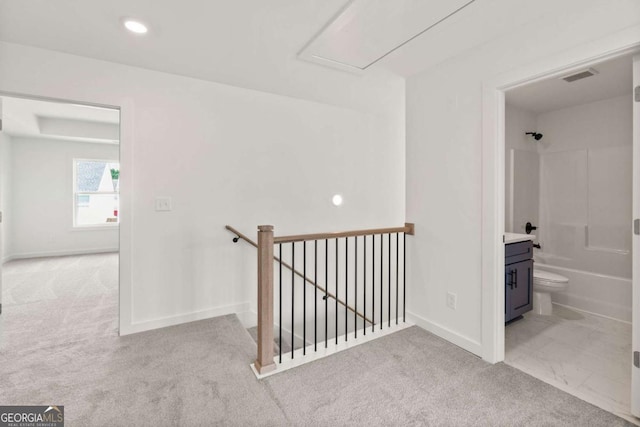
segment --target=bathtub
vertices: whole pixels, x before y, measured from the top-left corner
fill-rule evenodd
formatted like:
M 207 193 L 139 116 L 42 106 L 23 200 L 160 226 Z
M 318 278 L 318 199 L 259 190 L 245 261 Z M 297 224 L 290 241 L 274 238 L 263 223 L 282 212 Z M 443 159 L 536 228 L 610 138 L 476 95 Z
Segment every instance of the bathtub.
M 564 276 L 569 279 L 568 287 L 566 291 L 552 294 L 552 302 L 626 322 L 631 322 L 632 316 L 632 283 L 631 279 L 588 272 L 546 264 L 542 257 L 534 257 L 536 269 L 544 270 Z

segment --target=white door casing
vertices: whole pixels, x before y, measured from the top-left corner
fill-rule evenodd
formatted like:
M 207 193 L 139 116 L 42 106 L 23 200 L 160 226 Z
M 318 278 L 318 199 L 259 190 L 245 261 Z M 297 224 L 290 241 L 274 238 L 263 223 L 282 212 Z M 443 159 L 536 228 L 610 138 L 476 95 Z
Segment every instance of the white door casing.
M 3 301 L 2 297 L 3 293 L 2 272 L 2 267 L 4 255 L 2 247 L 3 237 L 3 227 L 4 229 L 3 220 L 3 213 L 4 212 L 0 211 L 0 316 L 2 312 L 2 305 Z M 3 100 L 4 99 L 0 98 L 0 135 L 3 131 Z M 2 200 L 3 194 L 1 195 L 2 183 L 0 179 L 0 200 Z M 0 171 L 0 176 L 2 176 L 2 171 Z M 2 164 L 1 159 L 0 160 L 0 164 Z
M 632 242 L 633 263 L 632 270 L 633 291 L 632 324 L 632 353 L 631 357 L 632 369 L 631 412 L 635 417 L 640 417 L 640 55 L 636 55 L 633 60 L 633 184 L 633 216 L 634 220 Z

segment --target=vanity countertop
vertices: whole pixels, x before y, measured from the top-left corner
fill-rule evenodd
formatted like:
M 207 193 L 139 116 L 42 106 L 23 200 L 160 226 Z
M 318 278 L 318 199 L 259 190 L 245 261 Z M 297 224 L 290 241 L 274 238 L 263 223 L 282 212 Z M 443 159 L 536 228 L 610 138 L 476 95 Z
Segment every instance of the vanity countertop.
M 521 242 L 529 240 L 535 240 L 536 236 L 531 234 L 526 234 L 508 233 L 508 232 L 504 234 L 504 243 L 507 244 Z

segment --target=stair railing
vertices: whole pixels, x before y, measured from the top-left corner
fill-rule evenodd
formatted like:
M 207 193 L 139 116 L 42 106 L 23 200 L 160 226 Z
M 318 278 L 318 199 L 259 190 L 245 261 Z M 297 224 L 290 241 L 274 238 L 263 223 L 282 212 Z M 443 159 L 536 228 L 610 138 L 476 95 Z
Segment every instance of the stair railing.
M 274 340 L 274 323 L 279 329 L 279 348 L 278 363 L 282 362 L 283 316 L 283 266 L 291 271 L 291 286 L 285 286 L 285 290 L 291 293 L 291 359 L 294 359 L 296 338 L 295 331 L 296 320 L 295 293 L 296 276 L 303 278 L 302 284 L 313 284 L 314 294 L 307 295 L 307 286 L 303 286 L 302 330 L 302 355 L 306 354 L 307 348 L 311 351 L 318 351 L 318 336 L 318 301 L 324 304 L 324 348 L 328 346 L 330 334 L 337 345 L 339 340 L 357 339 L 359 330 L 365 336 L 369 327 L 371 333 L 382 330 L 386 321 L 388 329 L 392 326 L 392 314 L 395 314 L 395 324 L 405 320 L 406 288 L 405 270 L 406 264 L 406 235 L 414 235 L 414 224 L 406 223 L 404 227 L 386 228 L 275 237 L 273 226 L 265 225 L 258 226 L 258 242 L 254 242 L 231 227 L 225 227 L 237 235 L 234 241 L 242 239 L 258 248 L 258 354 L 254 365 L 257 372 L 262 375 L 275 370 L 277 366 L 273 348 Z M 313 344 L 307 343 L 307 296 L 313 299 Z M 274 258 L 278 269 L 278 322 L 274 318 Z M 302 273 L 296 269 L 296 243 L 301 243 L 302 261 Z M 312 270 L 313 280 L 307 275 L 307 246 L 313 254 Z M 291 264 L 283 262 L 283 245 L 290 245 Z M 329 298 L 334 301 L 332 322 L 335 330 L 329 331 Z M 400 235 L 402 235 L 402 266 L 400 262 Z M 353 313 L 353 322 L 349 324 L 349 312 Z M 335 292 L 329 293 L 328 288 L 333 284 Z M 340 316 L 340 306 L 344 307 L 344 316 Z M 358 309 L 359 300 L 362 304 L 362 314 Z M 353 299 L 353 306 L 348 304 L 350 295 Z M 400 285 L 400 272 L 402 268 L 402 289 Z M 362 327 L 358 328 L 358 318 L 362 320 Z M 344 334 L 339 336 L 339 328 L 343 328 Z M 318 284 L 319 280 L 324 280 L 324 287 Z M 353 250 L 348 249 L 351 240 Z M 366 314 L 370 307 L 370 319 Z M 325 270 L 318 266 L 318 260 Z M 344 298 L 339 298 L 340 290 Z M 278 256 L 274 255 L 277 246 Z M 328 274 L 331 265 L 332 275 Z M 371 250 L 367 251 L 369 242 Z M 357 247 L 361 244 L 361 252 Z M 329 258 L 330 249 L 333 253 Z
M 370 319 L 365 317 L 362 313 L 355 311 L 353 307 L 346 305 L 342 300 L 338 299 L 335 295 L 316 283 L 316 282 L 298 270 L 294 268 L 286 262 L 282 261 L 282 266 L 292 272 L 297 276 L 301 278 L 310 285 L 315 287 L 321 292 L 325 293 L 327 297 L 333 300 L 365 321 L 369 323 L 373 323 Z M 237 236 L 233 238 L 233 242 L 236 243 L 240 240 L 243 240 L 257 249 L 259 244 L 254 241 L 233 227 L 226 224 L 225 228 Z M 273 255 L 274 262 L 280 263 L 281 259 L 277 256 Z

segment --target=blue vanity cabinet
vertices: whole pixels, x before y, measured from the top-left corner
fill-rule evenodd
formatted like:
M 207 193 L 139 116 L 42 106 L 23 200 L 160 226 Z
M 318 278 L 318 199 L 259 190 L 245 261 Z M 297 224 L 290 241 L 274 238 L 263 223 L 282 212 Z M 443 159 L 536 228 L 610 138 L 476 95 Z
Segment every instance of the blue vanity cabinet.
M 505 322 L 510 321 L 533 309 L 533 241 L 525 241 L 505 245 Z

